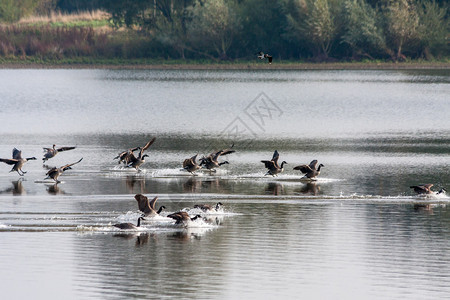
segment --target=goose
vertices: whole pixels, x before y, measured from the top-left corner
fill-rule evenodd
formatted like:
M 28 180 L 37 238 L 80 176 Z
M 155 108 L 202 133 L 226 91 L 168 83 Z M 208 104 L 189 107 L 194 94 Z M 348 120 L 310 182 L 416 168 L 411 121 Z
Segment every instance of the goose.
M 137 229 L 141 224 L 141 220 L 146 220 L 142 216 L 138 218 L 137 222 L 137 226 L 131 223 L 122 223 L 114 224 L 113 226 L 123 230 L 128 230 Z
M 55 167 L 52 168 L 46 173 L 47 177 L 43 180 L 51 178 L 52 179 L 57 183 L 59 183 L 58 178 L 64 171 L 71 169 L 71 166 L 77 164 L 82 161 L 83 158 L 80 159 L 80 160 L 74 163 L 64 165 L 59 168 Z
M 177 225 L 181 224 L 188 225 L 190 221 L 194 221 L 198 218 L 201 218 L 201 215 L 196 215 L 196 216 L 191 218 L 187 212 L 181 211 L 182 212 L 178 212 L 171 214 L 170 213 L 167 217 L 171 218 L 176 220 L 175 224 Z
M 280 173 L 283 172 L 284 168 L 284 164 L 287 164 L 286 160 L 282 162 L 280 167 L 279 163 L 278 165 L 279 154 L 277 150 L 275 150 L 272 158 L 270 161 L 266 160 L 262 160 L 261 162 L 265 164 L 265 166 L 268 170 L 268 172 L 264 175 L 270 175 L 275 176 Z
M 144 158 L 149 156 L 147 154 L 143 154 L 145 150 L 146 150 L 153 144 L 156 139 L 156 137 L 155 137 L 151 139 L 144 147 L 140 148 L 140 151 L 138 157 L 135 157 L 133 153 L 130 154 L 130 158 L 129 162 L 127 166 L 129 167 L 133 167 L 137 170 L 139 170 L 139 167 L 145 162 Z
M 143 213 L 145 217 L 150 216 L 155 216 L 160 214 L 166 207 L 162 205 L 156 212 L 156 208 L 155 204 L 158 198 L 159 197 L 154 197 L 151 201 L 145 196 L 141 194 L 137 194 L 136 193 L 135 198 L 138 203 L 139 210 Z
M 304 177 L 311 179 L 315 179 L 320 173 L 320 168 L 325 166 L 323 164 L 319 164 L 319 165 L 316 170 L 316 167 L 318 162 L 317 160 L 313 160 L 309 165 L 300 165 L 293 168 L 295 170 L 299 170 L 306 175 Z
M 194 205 L 194 208 L 196 208 L 200 209 L 205 212 L 212 211 L 212 210 L 219 211 L 220 207 L 224 205 L 220 202 L 219 201 L 213 209 L 212 206 L 211 206 L 207 204 L 200 204 Z
M 210 172 L 215 171 L 214 169 L 219 167 L 224 164 L 229 164 L 229 161 L 219 162 L 218 159 L 220 156 L 230 154 L 236 152 L 235 150 L 231 150 L 234 146 L 234 142 L 230 148 L 231 149 L 225 149 L 217 151 L 212 153 L 206 157 L 202 157 L 199 166 L 203 166 L 204 165 L 206 169 L 210 170 Z
M 183 161 L 183 169 L 187 171 L 193 175 L 196 175 L 193 173 L 202 167 L 198 164 L 197 165 L 196 159 L 198 155 L 195 155 L 194 157 L 188 158 Z
M 268 63 L 271 64 L 272 62 L 272 56 L 268 54 L 264 54 L 261 50 L 258 54 L 258 58 L 262 60 L 266 58 L 268 59 Z
M 71 150 L 75 149 L 77 147 L 61 147 L 57 149 L 55 148 L 56 146 L 57 145 L 53 144 L 52 148 L 43 148 L 45 153 L 44 154 L 43 162 L 44 162 L 53 157 L 60 152 Z
M 431 188 L 434 185 L 432 184 L 426 184 L 422 185 L 410 186 L 410 188 L 414 189 L 414 193 L 415 192 L 418 194 L 433 194 L 437 195 L 443 193 L 444 193 L 447 191 L 443 188 L 441 189 L 437 192 L 432 191 Z
M 119 155 L 113 158 L 114 159 L 119 159 L 118 164 L 123 163 L 127 166 L 130 162 L 131 157 L 134 156 L 133 152 L 139 150 L 140 148 L 141 147 L 137 147 L 135 148 L 131 148 L 124 151 L 118 154 Z
M 10 172 L 15 171 L 21 176 L 24 176 L 25 173 L 28 173 L 24 171 L 23 172 L 22 168 L 27 161 L 32 160 L 36 160 L 36 158 L 34 157 L 26 158 L 22 158 L 21 151 L 15 148 L 14 147 L 12 154 L 12 159 L 6 159 L 0 158 L 0 161 L 13 166 Z

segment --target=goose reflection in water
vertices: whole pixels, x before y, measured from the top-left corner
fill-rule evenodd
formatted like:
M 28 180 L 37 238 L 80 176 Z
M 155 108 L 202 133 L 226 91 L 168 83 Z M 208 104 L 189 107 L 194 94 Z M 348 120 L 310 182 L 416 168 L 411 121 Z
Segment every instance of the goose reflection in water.
M 313 182 L 312 182 L 304 184 L 300 189 L 295 190 L 295 192 L 303 194 L 318 195 L 320 191 L 320 186 L 317 184 Z
M 141 194 L 145 193 L 145 178 L 135 175 L 131 175 L 126 177 L 125 182 L 127 188 L 130 193 L 141 193 Z M 137 192 L 135 189 L 136 186 Z
M 195 193 L 200 191 L 201 189 L 202 183 L 203 182 L 195 177 L 191 177 L 186 180 L 186 181 L 182 183 L 182 188 L 184 193 Z
M 285 192 L 284 185 L 281 184 L 277 182 L 271 182 L 267 184 L 265 188 L 265 194 L 280 195 L 284 194 Z
M 66 194 L 66 192 L 59 187 L 58 183 L 56 183 L 47 187 L 47 191 L 49 194 L 56 195 L 60 194 L 61 195 Z
M 135 245 L 135 247 L 140 247 L 145 245 L 148 244 L 149 240 L 150 240 L 150 236 L 154 238 L 156 237 L 156 235 L 145 232 L 146 233 L 118 233 L 113 235 L 113 237 L 121 238 L 126 240 L 130 240 L 136 238 Z
M 20 179 L 15 181 L 11 181 L 11 182 L 13 186 L 5 189 L 2 191 L 0 191 L 0 194 L 8 194 L 13 193 L 11 194 L 15 196 L 20 195 L 24 195 L 26 194 L 26 190 L 24 188 L 22 183 L 23 179 L 21 177 Z

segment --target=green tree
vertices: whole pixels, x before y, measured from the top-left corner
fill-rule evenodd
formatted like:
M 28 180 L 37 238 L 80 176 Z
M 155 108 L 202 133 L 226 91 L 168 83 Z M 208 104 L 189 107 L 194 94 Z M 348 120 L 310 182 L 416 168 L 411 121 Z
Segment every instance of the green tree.
M 335 19 L 331 11 L 337 11 L 337 7 L 329 5 L 335 3 L 328 0 L 298 0 L 294 2 L 295 11 L 288 14 L 287 18 L 290 35 L 297 36 L 297 39 L 305 41 L 313 48 L 313 52 L 315 56 L 322 56 L 327 60 L 331 49 L 332 43 L 336 37 L 337 27 Z
M 39 0 L 0 0 L 0 21 L 11 23 L 20 20 L 20 18 L 27 16 L 33 13 L 34 10 L 39 3 Z
M 355 55 L 362 55 L 373 59 L 372 55 L 381 52 L 386 52 L 392 56 L 392 52 L 386 45 L 386 41 L 382 26 L 379 25 L 378 19 L 377 10 L 370 5 L 364 0 L 348 0 L 344 2 L 344 9 L 343 13 L 344 21 L 344 29 L 342 37 L 342 42 L 350 45 Z
M 428 59 L 432 59 L 434 53 L 435 55 L 446 50 L 448 51 L 447 36 L 449 32 L 449 21 L 446 17 L 448 6 L 440 7 L 434 0 L 430 1 L 420 0 L 417 4 L 417 9 L 419 20 L 418 29 L 419 51 L 421 51 L 421 55 Z
M 395 51 L 395 60 L 403 60 L 406 58 L 402 52 L 405 45 L 412 42 L 417 38 L 419 22 L 419 18 L 415 7 L 411 0 L 391 0 L 384 8 L 385 33 L 388 39 L 388 42 Z
M 223 0 L 206 0 L 202 1 L 196 0 L 194 5 L 190 7 L 189 12 L 191 20 L 188 24 L 188 31 L 191 41 L 196 49 L 201 49 L 201 51 L 213 50 L 220 59 L 227 59 L 228 57 L 227 53 L 233 41 L 233 39 L 240 25 L 238 18 L 232 8 Z

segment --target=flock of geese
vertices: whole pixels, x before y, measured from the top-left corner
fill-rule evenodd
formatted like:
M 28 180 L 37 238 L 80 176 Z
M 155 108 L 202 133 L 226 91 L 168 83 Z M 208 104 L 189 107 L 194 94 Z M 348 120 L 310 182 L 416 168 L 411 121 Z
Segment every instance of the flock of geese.
M 230 163 L 227 161 L 219 161 L 220 157 L 237 152 L 233 149 L 234 145 L 233 143 L 230 148 L 212 152 L 209 156 L 204 156 L 197 160 L 198 154 L 184 160 L 182 164 L 184 170 L 193 175 L 198 171 L 202 169 L 208 170 L 211 174 L 223 165 Z M 118 163 L 139 171 L 141 166 L 145 163 L 145 158 L 149 156 L 143 153 L 156 141 L 154 136 L 150 141 L 143 146 L 134 147 L 123 151 L 113 158 L 118 160 Z M 14 147 L 12 154 L 12 158 L 0 158 L 0 162 L 12 165 L 10 172 L 17 172 L 20 176 L 24 176 L 27 172 L 22 170 L 25 163 L 31 160 L 36 160 L 36 157 L 30 157 L 24 158 L 21 151 Z M 145 217 L 159 215 L 164 208 L 166 207 L 162 206 L 156 211 L 155 204 L 157 197 L 150 201 L 143 195 L 139 194 L 134 197 L 138 202 L 139 209 L 144 215 L 138 219 L 137 227 L 140 226 L 141 219 Z M 261 160 L 267 170 L 265 175 L 277 176 L 285 170 L 286 161 L 279 162 L 280 153 L 275 149 L 271 160 Z M 307 164 L 297 165 L 292 170 L 297 170 L 304 174 L 303 178 L 312 181 L 317 179 L 320 174 L 323 164 L 318 164 L 318 160 L 314 160 Z M 61 182 L 58 179 L 60 175 L 82 161 L 82 157 L 78 161 L 64 165 L 60 167 L 51 167 L 46 174 L 46 179 L 51 179 L 57 183 Z M 416 193 L 422 195 L 438 195 L 447 191 L 443 188 L 438 191 L 431 190 L 432 184 L 431 184 L 409 186 Z M 75 149 L 77 147 L 63 147 L 57 148 L 55 144 L 50 148 L 44 148 L 44 155 L 42 159 L 44 163 L 61 152 Z M 192 218 L 185 212 L 178 212 L 166 216 L 175 220 L 177 224 L 184 224 L 189 221 L 192 221 L 202 216 L 198 215 Z M 125 223 L 113 225 L 123 229 L 124 227 L 135 228 L 135 224 Z M 194 207 L 206 211 L 213 209 L 210 205 L 202 204 Z M 222 204 L 218 203 L 214 209 L 217 211 Z
M 144 195 L 140 194 L 136 194 L 134 197 L 138 204 L 138 208 L 141 213 L 137 221 L 137 225 L 130 223 L 122 223 L 114 224 L 113 226 L 120 229 L 125 230 L 134 230 L 140 227 L 142 219 L 143 221 L 147 217 L 154 217 L 160 214 L 165 208 L 165 206 L 160 206 L 158 210 L 156 208 L 156 202 L 159 197 L 154 197 L 151 201 Z M 203 217 L 199 214 L 192 217 L 185 211 L 179 211 L 165 216 L 175 220 L 175 225 L 180 225 L 185 227 L 189 226 L 190 222 L 191 222 Z M 213 207 L 207 204 L 200 204 L 194 205 L 194 209 L 199 209 L 206 213 L 212 211 L 219 211 L 223 204 L 219 202 Z

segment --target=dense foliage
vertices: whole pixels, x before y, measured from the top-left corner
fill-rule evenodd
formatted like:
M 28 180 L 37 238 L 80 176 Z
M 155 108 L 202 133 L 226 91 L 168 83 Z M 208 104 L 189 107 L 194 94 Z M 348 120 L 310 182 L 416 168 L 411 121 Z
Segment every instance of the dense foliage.
M 57 41 L 50 41 L 51 37 L 34 38 L 39 41 L 48 40 L 54 50 L 52 55 L 108 55 L 128 58 L 141 57 L 155 58 L 192 59 L 205 58 L 221 60 L 254 58 L 258 51 L 270 52 L 277 60 L 290 60 L 294 59 L 321 61 L 350 60 L 366 58 L 400 60 L 422 58 L 449 57 L 449 11 L 448 1 L 422 0 L 94 0 L 1 0 L 0 5 L 0 21 L 13 22 L 34 11 L 44 12 L 54 10 L 70 12 L 82 10 L 102 9 L 110 14 L 112 27 L 116 30 L 116 35 L 93 32 L 85 36 L 91 40 L 75 42 L 83 46 L 77 54 L 75 45 L 67 52 L 64 45 L 57 45 Z M 32 30 L 22 33 L 22 38 L 14 37 L 8 32 L 8 39 L 17 40 L 15 46 L 5 39 L 6 33 L 0 31 L 0 54 L 26 51 L 27 55 L 39 53 L 33 50 L 28 40 L 28 46 L 18 45 Z M 115 51 L 107 51 L 99 46 L 113 42 Z M 49 31 L 50 36 L 58 36 L 62 34 Z M 121 47 L 117 46 L 121 38 L 123 43 Z M 19 33 L 19 29 L 15 27 L 14 32 Z M 131 50 L 134 46 L 142 48 Z

